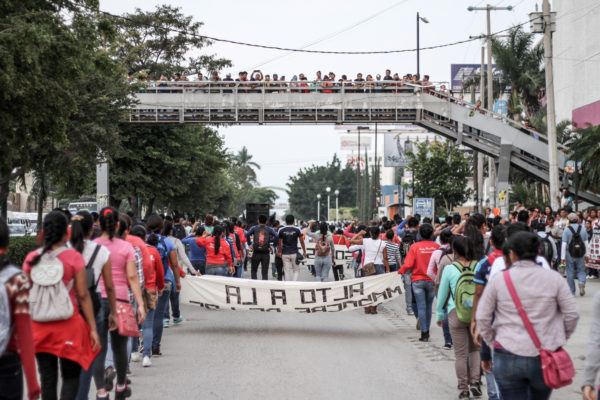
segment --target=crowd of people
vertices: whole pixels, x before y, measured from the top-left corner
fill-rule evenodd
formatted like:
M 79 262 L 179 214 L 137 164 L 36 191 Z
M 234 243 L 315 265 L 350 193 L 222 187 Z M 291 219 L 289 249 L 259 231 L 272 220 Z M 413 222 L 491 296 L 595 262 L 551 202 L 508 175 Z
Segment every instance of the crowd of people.
M 345 74 L 337 78 L 334 72 L 324 73 L 317 71 L 314 78 L 310 81 L 304 73 L 292 76 L 288 81 L 285 75 L 273 74 L 264 74 L 259 70 L 255 70 L 249 75 L 247 71 L 239 71 L 235 80 L 229 72 L 223 78 L 215 71 L 206 76 L 202 73 L 189 77 L 176 72 L 171 79 L 165 75 L 161 75 L 157 81 L 151 79 L 149 75 L 145 73 L 130 76 L 130 82 L 142 84 L 145 89 L 152 88 L 171 88 L 184 87 L 194 91 L 203 92 L 209 91 L 216 93 L 232 93 L 232 90 L 226 88 L 240 86 L 247 93 L 260 92 L 262 87 L 268 93 L 279 92 L 309 93 L 313 92 L 332 93 L 343 91 L 349 93 L 364 93 L 388 91 L 388 92 L 413 91 L 416 86 L 424 86 L 431 90 L 436 90 L 435 86 L 430 80 L 429 74 L 421 77 L 417 74 L 408 73 L 401 76 L 397 73 L 392 74 L 391 70 L 387 69 L 384 74 L 370 74 L 364 75 L 360 72 L 353 78 Z M 438 90 L 445 94 L 451 94 L 443 83 Z M 183 89 L 166 90 L 180 93 Z
M 82 210 L 75 215 L 63 210 L 54 210 L 44 218 L 39 248 L 28 254 L 21 268 L 11 265 L 5 254 L 10 242 L 7 224 L 0 220 L 0 283 L 4 284 L 10 308 L 10 331 L 0 331 L 1 362 L 0 389 L 15 399 L 22 398 L 22 371 L 30 398 L 87 399 L 93 377 L 97 399 L 108 399 L 114 387 L 114 399 L 131 397 L 130 363 L 137 362 L 148 368 L 163 354 L 161 345 L 164 329 L 184 322 L 179 306 L 180 280 L 188 274 L 241 278 L 250 263 L 250 279 L 258 279 L 259 266 L 262 279 L 298 281 L 309 243 L 314 243 L 314 260 L 309 266 L 316 281 L 327 282 L 332 271 L 336 280 L 345 278 L 345 263 L 335 258 L 336 246 L 343 246 L 353 257 L 347 268 L 357 277 L 389 273 L 401 273 L 404 284 L 406 313 L 415 317 L 421 343 L 430 341 L 432 320 L 442 328 L 444 349 L 454 350 L 459 400 L 482 396 L 482 371 L 490 399 L 547 399 L 553 390 L 545 383 L 539 358 L 541 349 L 559 350 L 574 332 L 579 316 L 575 299 L 577 278 L 580 297 L 585 295 L 585 281 L 595 276 L 600 265 L 600 227 L 597 209 L 573 213 L 571 200 L 564 194 L 560 210 L 525 208 L 519 202 L 507 218 L 487 213 L 454 214 L 441 219 L 422 218 L 418 215 L 369 221 L 337 223 L 298 221 L 290 214 L 281 222 L 262 214 L 252 227 L 235 217 L 219 221 L 210 215 L 198 220 L 151 214 L 143 222 L 108 206 L 95 215 Z M 586 365 L 586 390 L 589 394 L 600 365 L 600 354 Z M 530 320 L 531 330 L 517 311 L 516 301 L 520 301 Z M 377 314 L 377 306 L 365 307 L 365 314 Z

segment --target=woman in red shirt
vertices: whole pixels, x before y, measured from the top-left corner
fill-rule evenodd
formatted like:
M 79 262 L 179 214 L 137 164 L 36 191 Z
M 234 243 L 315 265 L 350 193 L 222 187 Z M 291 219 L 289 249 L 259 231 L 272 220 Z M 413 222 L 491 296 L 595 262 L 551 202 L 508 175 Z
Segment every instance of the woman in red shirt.
M 0 218 L 0 285 L 4 284 L 6 292 L 10 316 L 11 328 L 6 349 L 0 356 L 0 392 L 4 398 L 11 400 L 21 400 L 23 396 L 23 371 L 24 369 L 27 384 L 29 399 L 38 399 L 41 393 L 35 369 L 34 347 L 29 309 L 29 290 L 31 285 L 27 277 L 20 268 L 10 264 L 5 254 L 9 244 L 9 230 L 5 220 Z M 5 304 L 0 304 L 1 308 Z
M 67 231 L 68 223 L 66 216 L 61 212 L 53 211 L 44 218 L 43 226 L 44 234 L 44 247 L 40 250 L 36 250 L 29 253 L 23 265 L 23 270 L 29 275 L 34 268 L 42 268 L 37 266 L 43 254 L 62 250 L 56 257 L 63 263 L 63 283 L 68 288 L 74 311 L 69 319 L 44 322 L 32 321 L 35 350 L 42 386 L 42 398 L 57 398 L 58 370 L 59 362 L 62 378 L 60 399 L 74 399 L 78 390 L 81 368 L 88 369 L 100 348 L 91 299 L 87 287 L 85 265 L 84 259 L 77 250 L 64 248 L 68 235 Z M 80 303 L 85 319 L 77 312 Z
M 206 275 L 211 275 L 228 276 L 228 273 L 232 275 L 235 273 L 235 268 L 233 265 L 233 261 L 229 244 L 224 237 L 225 231 L 221 225 L 215 225 L 212 235 L 211 237 L 209 231 L 204 231 L 203 236 L 196 239 L 197 245 L 206 248 Z

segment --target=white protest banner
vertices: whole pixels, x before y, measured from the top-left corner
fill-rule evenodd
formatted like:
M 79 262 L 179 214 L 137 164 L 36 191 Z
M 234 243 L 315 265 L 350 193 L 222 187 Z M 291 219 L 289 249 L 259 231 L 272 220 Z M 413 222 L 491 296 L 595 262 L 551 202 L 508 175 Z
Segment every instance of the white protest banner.
M 400 296 L 402 292 L 403 283 L 400 275 L 396 273 L 389 273 L 356 279 L 330 282 L 292 282 L 253 280 L 216 276 L 205 275 L 201 277 L 189 276 L 182 280 L 182 290 L 180 294 L 180 301 L 201 306 L 207 309 L 216 310 L 245 310 L 269 312 L 300 312 L 304 313 L 348 311 L 384 303 Z

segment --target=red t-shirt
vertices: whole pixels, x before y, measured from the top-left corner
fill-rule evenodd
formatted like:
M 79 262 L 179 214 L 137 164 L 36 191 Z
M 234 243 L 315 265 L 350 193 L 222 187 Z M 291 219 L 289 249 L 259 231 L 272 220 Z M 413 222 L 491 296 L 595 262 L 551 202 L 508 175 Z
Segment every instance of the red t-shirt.
M 229 266 L 233 266 L 233 260 L 231 254 L 231 250 L 228 242 L 223 238 L 220 239 L 220 245 L 219 252 L 215 255 L 215 237 L 200 237 L 196 239 L 198 246 L 205 247 L 206 251 L 206 264 L 223 264 L 227 263 Z
M 409 269 L 413 269 L 411 277 L 411 281 L 414 282 L 423 280 L 433 282 L 431 278 L 427 274 L 427 270 L 432 253 L 440 247 L 439 245 L 432 241 L 424 241 L 426 240 L 412 244 L 407 255 L 403 265 L 398 272 L 400 274 L 406 273 Z
M 156 248 L 148 244 L 147 243 L 146 248 L 148 253 L 151 266 L 151 272 L 147 278 L 145 277 L 146 281 L 145 284 L 147 289 L 152 290 L 161 290 L 165 287 L 164 278 L 164 270 L 160 254 Z

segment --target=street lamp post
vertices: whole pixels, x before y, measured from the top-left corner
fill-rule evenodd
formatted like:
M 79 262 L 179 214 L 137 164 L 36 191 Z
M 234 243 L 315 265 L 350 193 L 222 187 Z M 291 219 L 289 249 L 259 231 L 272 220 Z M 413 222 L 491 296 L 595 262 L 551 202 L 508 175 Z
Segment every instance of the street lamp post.
M 317 216 L 316 220 L 319 221 L 320 219 L 320 204 L 321 194 L 317 194 Z
M 331 189 L 330 187 L 326 187 L 327 197 L 327 221 L 329 221 L 330 217 L 330 195 Z
M 417 74 L 420 80 L 420 31 L 419 27 L 420 25 L 420 21 L 424 22 L 425 23 L 429 23 L 428 19 L 424 17 L 420 17 L 419 12 L 417 12 L 416 20 L 417 32 L 417 53 L 416 51 L 417 57 Z
M 335 218 L 336 224 L 339 220 L 339 204 L 338 202 L 339 190 L 336 189 L 334 193 L 336 197 L 336 216 Z

